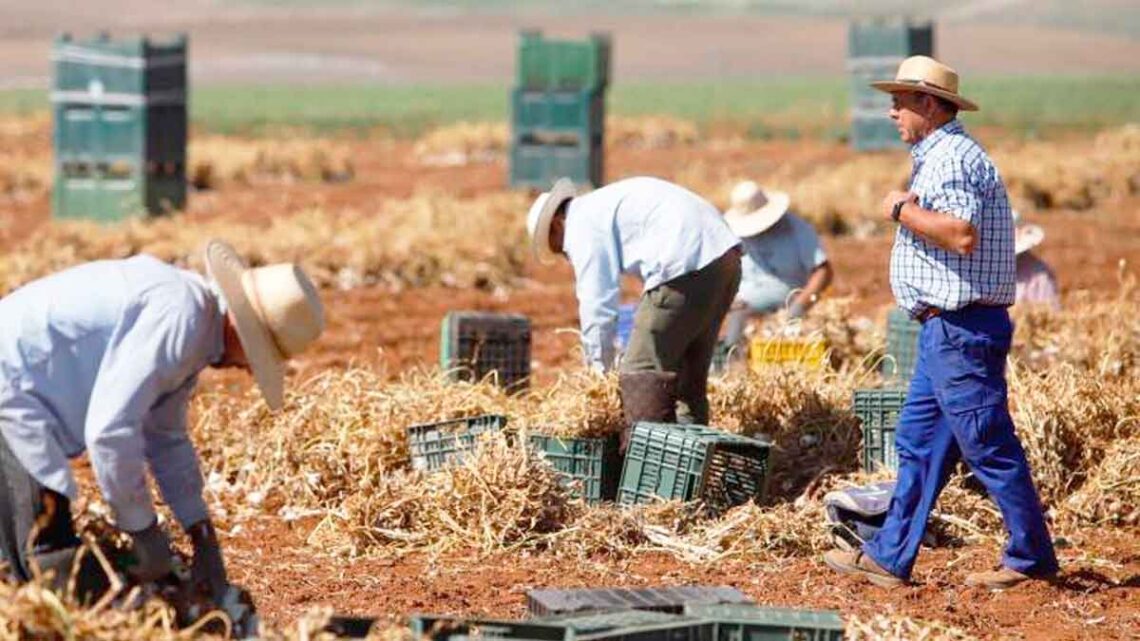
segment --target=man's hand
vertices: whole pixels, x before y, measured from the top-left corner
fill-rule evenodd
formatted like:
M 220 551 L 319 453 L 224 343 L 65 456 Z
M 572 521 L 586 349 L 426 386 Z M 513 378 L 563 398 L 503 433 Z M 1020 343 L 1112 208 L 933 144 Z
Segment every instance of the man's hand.
M 216 532 L 211 522 L 207 519 L 190 526 L 187 531 L 191 539 L 193 547 L 192 578 L 195 585 L 206 587 L 215 602 L 220 603 L 225 593 L 228 583 L 223 557 L 217 538 Z
M 914 204 L 918 204 L 918 195 L 912 192 L 906 191 L 891 190 L 886 196 L 882 202 L 882 215 L 884 219 L 893 222 L 892 214 L 894 207 L 898 202 L 903 201 L 910 202 Z
M 137 563 L 129 572 L 134 579 L 143 583 L 159 580 L 172 572 L 172 556 L 169 538 L 158 525 L 157 518 L 150 526 L 143 530 L 131 533 L 132 539 L 132 551 Z

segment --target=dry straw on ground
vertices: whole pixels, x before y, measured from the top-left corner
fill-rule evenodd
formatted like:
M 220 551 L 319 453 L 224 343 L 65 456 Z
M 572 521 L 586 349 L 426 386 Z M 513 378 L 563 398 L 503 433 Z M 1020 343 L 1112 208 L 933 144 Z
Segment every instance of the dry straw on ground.
M 203 189 L 215 188 L 226 183 L 252 185 L 290 181 L 314 181 L 337 182 L 351 179 L 354 173 L 351 152 L 347 145 L 330 140 L 284 135 L 279 138 L 244 139 L 225 136 L 195 136 L 188 147 L 187 181 L 196 188 Z
M 523 226 L 517 222 L 529 203 L 524 194 L 500 193 L 465 200 L 441 193 L 422 193 L 407 199 L 386 201 L 376 211 L 306 209 L 266 221 L 244 221 L 227 217 L 202 217 L 188 224 L 185 218 L 165 218 L 106 226 L 89 223 L 46 222 L 20 246 L 0 256 L 0 296 L 31 280 L 85 261 L 147 253 L 167 261 L 201 270 L 201 252 L 207 238 L 221 238 L 230 242 L 253 265 L 293 261 L 301 263 L 320 285 L 346 287 L 377 283 L 395 287 L 438 285 L 491 288 L 510 283 L 522 273 L 526 258 Z
M 504 160 L 509 150 L 511 134 L 507 124 L 502 122 L 461 122 L 433 129 L 418 139 L 412 150 L 421 164 L 432 166 L 459 166 L 494 162 Z M 655 115 L 638 117 L 608 116 L 605 125 L 606 145 L 636 149 L 662 149 L 694 145 L 700 137 L 695 123 L 670 116 Z
M 978 637 L 954 627 L 935 622 L 923 621 L 901 616 L 876 615 L 870 618 L 854 617 L 848 620 L 845 631 L 845 639 L 852 641 L 977 641 Z

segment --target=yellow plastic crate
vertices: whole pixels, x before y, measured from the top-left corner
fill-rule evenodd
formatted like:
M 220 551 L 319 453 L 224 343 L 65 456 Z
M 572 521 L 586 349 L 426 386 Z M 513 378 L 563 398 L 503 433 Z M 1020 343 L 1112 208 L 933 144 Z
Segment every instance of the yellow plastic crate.
M 827 350 L 825 341 L 817 339 L 787 338 L 772 338 L 758 337 L 752 339 L 749 346 L 749 362 L 752 370 L 756 371 L 766 367 L 793 364 L 816 370 L 821 369 L 826 362 Z

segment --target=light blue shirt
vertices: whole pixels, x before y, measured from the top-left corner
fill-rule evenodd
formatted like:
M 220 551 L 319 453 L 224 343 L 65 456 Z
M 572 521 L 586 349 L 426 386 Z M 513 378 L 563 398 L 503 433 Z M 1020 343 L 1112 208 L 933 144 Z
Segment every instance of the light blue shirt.
M 563 248 L 574 269 L 583 347 L 587 365 L 605 371 L 612 367 L 615 355 L 615 339 L 620 293 L 620 276 L 624 273 L 638 276 L 643 282 L 643 291 L 648 291 L 664 283 L 707 266 L 740 242 L 723 221 L 718 210 L 698 195 L 682 187 L 657 178 L 637 177 L 618 181 L 570 201 L 568 206 Z
M 174 268 L 148 255 L 128 259 L 84 264 L 28 284 L 0 300 L 0 431 L 18 460 L 41 485 L 74 499 L 78 491 L 68 463 L 87 449 L 97 482 L 120 528 L 134 532 L 151 524 L 156 514 L 145 474 L 148 463 L 164 498 L 182 525 L 189 526 L 207 516 L 199 463 L 187 431 L 187 405 L 199 372 L 224 356 L 223 309 L 219 298 L 201 276 Z
M 743 240 L 742 277 L 737 297 L 742 300 L 755 312 L 764 313 L 775 312 L 783 307 L 792 291 L 804 287 L 813 271 L 827 262 L 827 257 L 812 226 L 800 217 L 789 212 L 774 225 L 763 233 Z
M 999 306 L 1011 306 L 1015 300 L 1016 278 L 1013 217 L 1002 178 L 983 148 L 967 134 L 957 119 L 945 124 L 911 148 L 913 162 L 910 190 L 919 196 L 919 207 L 950 215 L 970 223 L 977 231 L 978 240 L 973 251 L 966 255 L 959 255 L 940 248 L 900 225 L 897 232 L 890 262 L 890 283 L 899 306 L 915 317 L 932 306 L 948 312 L 975 303 Z

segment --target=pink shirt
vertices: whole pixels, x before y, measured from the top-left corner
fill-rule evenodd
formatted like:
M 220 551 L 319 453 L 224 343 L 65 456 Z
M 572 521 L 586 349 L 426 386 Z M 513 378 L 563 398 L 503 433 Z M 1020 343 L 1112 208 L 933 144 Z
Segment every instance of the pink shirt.
M 1017 256 L 1016 271 L 1016 304 L 1025 304 L 1046 305 L 1055 310 L 1060 308 L 1059 292 L 1055 276 L 1047 264 L 1031 252 L 1027 252 Z

